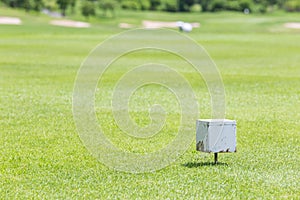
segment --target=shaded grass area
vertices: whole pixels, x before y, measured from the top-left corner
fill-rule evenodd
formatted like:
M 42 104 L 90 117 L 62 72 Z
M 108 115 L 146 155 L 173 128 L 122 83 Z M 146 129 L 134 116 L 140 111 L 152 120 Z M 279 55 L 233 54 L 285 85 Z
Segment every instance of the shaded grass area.
M 234 199 L 281 198 L 296 199 L 299 195 L 299 173 L 300 108 L 299 104 L 300 96 L 300 55 L 300 31 L 284 29 L 281 25 L 285 22 L 298 20 L 297 15 L 280 13 L 265 16 L 255 15 L 246 16 L 234 13 L 203 14 L 127 13 L 119 13 L 120 18 L 108 19 L 95 23 L 91 29 L 79 29 L 56 27 L 46 24 L 50 19 L 44 16 L 34 16 L 1 8 L 1 15 L 16 15 L 22 18 L 24 26 L 0 25 L 0 198 L 88 198 L 111 199 L 150 199 L 183 198 Z M 226 92 L 227 118 L 236 119 L 238 127 L 238 152 L 234 154 L 220 154 L 220 165 L 212 165 L 213 155 L 196 152 L 194 142 L 190 147 L 177 161 L 168 167 L 154 173 L 136 174 L 117 172 L 109 169 L 91 156 L 82 143 L 77 133 L 72 114 L 72 93 L 77 71 L 82 61 L 97 44 L 111 35 L 123 31 L 116 26 L 121 21 L 139 24 L 142 19 L 162 20 L 176 20 L 180 19 L 200 22 L 203 26 L 188 35 L 206 48 L 217 65 L 222 75 Z M 153 98 L 153 103 L 157 100 L 176 101 L 168 98 L 168 91 L 150 87 L 144 89 L 148 92 L 138 91 L 130 104 L 133 109 L 132 117 L 140 126 L 149 123 L 148 115 L 139 99 Z M 196 90 L 202 117 L 209 117 L 209 93 L 196 79 L 192 71 L 184 71 Z M 173 137 L 169 131 L 170 135 L 162 135 L 155 142 L 160 143 L 157 147 L 149 145 L 145 149 L 135 141 L 117 145 L 129 151 L 150 151 L 163 145 Z M 171 112 L 175 107 L 170 106 L 168 126 L 170 131 L 177 125 L 178 119 L 176 112 Z M 118 74 L 110 73 L 107 78 L 107 85 L 111 86 L 110 81 L 118 77 Z M 99 118 L 106 114 L 111 118 L 111 113 L 102 111 L 100 104 L 97 111 Z M 112 129 L 112 133 L 121 136 L 117 127 L 108 125 L 104 128 Z M 101 97 L 102 93 L 97 93 L 96 98 Z M 144 59 L 142 54 L 136 58 Z

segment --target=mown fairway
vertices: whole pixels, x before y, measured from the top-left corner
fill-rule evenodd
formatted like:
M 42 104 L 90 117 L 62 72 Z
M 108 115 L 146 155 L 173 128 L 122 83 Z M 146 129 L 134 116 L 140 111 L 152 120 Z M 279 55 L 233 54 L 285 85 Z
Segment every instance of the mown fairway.
M 23 21 L 23 26 L 0 25 L 0 199 L 10 198 L 27 199 L 87 198 L 96 199 L 204 199 L 255 199 L 260 198 L 299 199 L 300 177 L 299 163 L 300 139 L 300 30 L 290 30 L 283 27 L 284 22 L 299 21 L 299 14 L 245 15 L 234 13 L 202 14 L 184 14 L 142 13 L 137 12 L 119 13 L 119 18 L 100 20 L 88 29 L 65 28 L 48 25 L 50 19 L 44 16 L 29 15 L 22 12 L 1 9 L 1 15 L 19 16 Z M 93 158 L 84 146 L 78 135 L 72 114 L 72 94 L 77 72 L 82 62 L 91 50 L 100 42 L 112 35 L 124 31 L 117 26 L 120 21 L 139 25 L 142 19 L 174 21 L 180 20 L 201 22 L 201 27 L 188 35 L 204 47 L 218 66 L 223 79 L 226 92 L 226 118 L 237 120 L 238 134 L 237 154 L 220 154 L 220 165 L 212 165 L 213 155 L 196 152 L 194 142 L 187 152 L 171 165 L 155 173 L 134 174 L 113 171 Z M 161 135 L 148 146 L 127 139 L 125 144 L 118 143 L 119 147 L 131 152 L 143 152 L 152 151 L 161 146 L 173 136 L 169 135 Z M 174 98 L 169 100 L 167 91 L 150 86 L 145 88 L 145 92 L 137 91 L 131 102 L 144 103 L 138 99 L 160 99 L 163 105 L 169 101 L 177 105 Z M 193 81 L 193 72 L 187 74 L 199 94 L 198 99 L 202 113 L 201 118 L 209 118 L 209 97 L 205 88 L 197 88 L 199 83 Z M 144 125 L 150 122 L 148 116 L 142 105 L 137 104 L 132 117 L 139 124 Z M 112 140 L 118 142 L 122 136 L 117 127 L 107 123 L 107 127 L 102 127 L 113 132 Z M 111 115 L 107 112 L 103 118 L 102 105 L 99 101 L 97 112 L 99 120 L 110 120 Z M 178 114 L 170 112 L 168 128 L 177 125 Z M 108 84 L 118 76 L 112 72 L 106 79 Z M 171 104 L 166 104 L 168 110 L 173 110 Z M 135 58 L 144 59 L 142 54 L 138 54 Z M 95 99 L 104 95 L 99 92 Z M 166 56 L 160 59 L 174 59 Z

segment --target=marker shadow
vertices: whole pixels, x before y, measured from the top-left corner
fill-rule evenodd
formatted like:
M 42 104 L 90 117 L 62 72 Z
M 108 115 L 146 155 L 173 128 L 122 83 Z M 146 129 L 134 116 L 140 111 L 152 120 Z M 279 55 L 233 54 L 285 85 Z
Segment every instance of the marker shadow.
M 208 166 L 228 166 L 228 164 L 227 163 L 217 162 L 218 163 L 212 162 L 188 162 L 181 165 L 188 168 L 194 168 Z

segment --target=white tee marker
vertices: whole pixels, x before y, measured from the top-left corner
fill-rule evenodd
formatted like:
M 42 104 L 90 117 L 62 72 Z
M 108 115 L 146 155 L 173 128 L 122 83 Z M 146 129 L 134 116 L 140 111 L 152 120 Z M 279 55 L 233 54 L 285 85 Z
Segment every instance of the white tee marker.
M 236 152 L 236 120 L 220 119 L 200 119 L 196 121 L 196 150 L 204 152 L 209 152 L 207 153 L 213 152 L 215 156 L 215 165 L 218 161 L 218 153 Z

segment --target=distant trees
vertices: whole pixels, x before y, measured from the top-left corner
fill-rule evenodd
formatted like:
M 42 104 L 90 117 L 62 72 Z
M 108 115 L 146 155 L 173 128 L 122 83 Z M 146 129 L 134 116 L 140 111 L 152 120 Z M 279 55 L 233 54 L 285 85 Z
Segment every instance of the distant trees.
M 158 8 L 160 5 L 161 4 L 161 0 L 149 0 L 150 4 L 150 10 L 158 10 Z
M 285 10 L 292 12 L 300 12 L 300 1 L 298 0 L 293 0 L 286 2 L 284 5 Z
M 300 12 L 300 0 L 0 0 L 2 2 L 8 6 L 13 7 L 23 8 L 27 11 L 34 10 L 38 11 L 43 8 L 54 9 L 59 9 L 64 17 L 69 12 L 74 13 L 79 8 L 84 16 L 88 17 L 96 14 L 97 9 L 101 9 L 104 16 L 115 16 L 115 10 L 118 8 L 132 10 L 155 10 L 173 12 L 215 12 L 224 10 L 239 11 L 249 10 L 251 12 L 259 12 L 263 13 L 277 9 L 283 9 L 289 12 Z
M 108 16 L 109 11 L 113 17 L 114 15 L 115 17 L 115 9 L 117 8 L 118 4 L 119 3 L 115 0 L 99 0 L 99 6 L 102 11 L 103 11 L 103 15 L 106 16 Z
M 75 12 L 76 0 L 70 0 L 70 4 L 72 12 L 73 15 Z
M 87 18 L 89 18 L 89 16 L 94 16 L 96 14 L 95 10 L 95 6 L 93 2 L 89 1 L 84 1 L 82 5 L 81 11 L 82 15 L 86 17 Z
M 34 10 L 39 11 L 43 6 L 43 0 L 0 0 L 1 1 L 5 4 L 13 8 L 23 8 L 27 11 Z
M 61 10 L 61 13 L 64 17 L 66 14 L 66 10 L 70 4 L 71 2 L 71 0 L 57 0 L 56 2 Z

